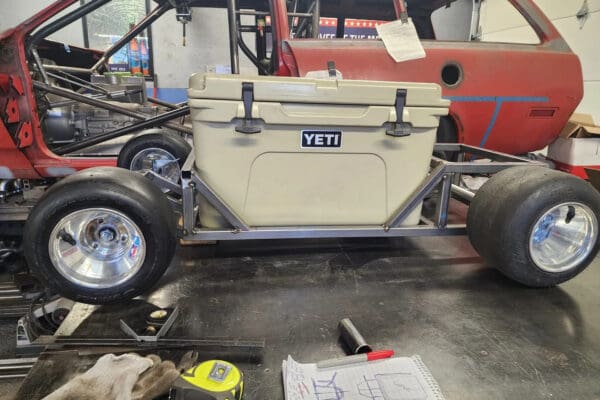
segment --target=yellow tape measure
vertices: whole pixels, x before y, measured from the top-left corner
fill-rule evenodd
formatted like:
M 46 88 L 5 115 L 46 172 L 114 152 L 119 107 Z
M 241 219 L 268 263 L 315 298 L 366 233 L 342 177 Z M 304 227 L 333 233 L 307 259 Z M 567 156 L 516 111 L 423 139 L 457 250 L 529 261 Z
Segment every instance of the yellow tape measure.
M 170 397 L 174 400 L 241 400 L 243 392 L 243 375 L 239 369 L 232 364 L 225 361 L 215 360 L 211 360 L 202 363 L 183 373 L 175 382 Z

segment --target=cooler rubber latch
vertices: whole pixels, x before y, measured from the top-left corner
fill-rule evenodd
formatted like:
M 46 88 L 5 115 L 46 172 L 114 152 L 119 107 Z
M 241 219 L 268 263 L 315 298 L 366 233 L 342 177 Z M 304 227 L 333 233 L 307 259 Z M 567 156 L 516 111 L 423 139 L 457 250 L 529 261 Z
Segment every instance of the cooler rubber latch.
M 395 108 L 396 110 L 397 120 L 392 126 L 392 128 L 387 130 L 386 134 L 390 136 L 399 137 L 410 136 L 412 129 L 412 125 L 409 123 L 403 121 L 403 112 L 406 105 L 407 93 L 407 89 L 397 89 L 396 98 Z
M 242 99 L 244 107 L 244 117 L 242 123 L 235 128 L 236 132 L 247 134 L 253 134 L 261 132 L 261 127 L 253 126 L 252 121 L 252 112 L 254 97 L 254 86 L 252 82 L 242 82 Z

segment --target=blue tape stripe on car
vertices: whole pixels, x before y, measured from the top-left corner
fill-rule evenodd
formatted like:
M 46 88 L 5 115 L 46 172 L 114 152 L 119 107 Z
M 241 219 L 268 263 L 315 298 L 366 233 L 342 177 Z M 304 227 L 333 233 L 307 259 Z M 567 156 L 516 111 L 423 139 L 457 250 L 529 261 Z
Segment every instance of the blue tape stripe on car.
M 508 102 L 540 102 L 544 103 L 549 102 L 549 97 L 509 96 L 445 96 L 444 98 L 454 102 L 493 102 L 497 103 L 489 124 L 479 145 L 480 147 L 484 147 L 495 125 L 503 103 Z

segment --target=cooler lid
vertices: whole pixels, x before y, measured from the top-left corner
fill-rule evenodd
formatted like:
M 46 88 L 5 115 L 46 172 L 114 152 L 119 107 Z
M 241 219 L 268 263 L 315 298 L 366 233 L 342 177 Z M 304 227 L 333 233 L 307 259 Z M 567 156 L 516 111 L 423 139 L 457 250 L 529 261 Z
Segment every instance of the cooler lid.
M 346 104 L 395 105 L 397 89 L 407 89 L 407 94 L 406 106 L 416 106 L 449 108 L 450 101 L 443 99 L 440 86 L 434 83 L 387 82 L 379 81 L 320 79 L 313 79 L 293 77 L 235 75 L 228 75 L 209 73 L 199 73 L 191 76 L 188 97 L 192 99 L 236 100 L 242 100 L 242 83 L 249 82 L 254 83 L 254 100 L 265 102 Z

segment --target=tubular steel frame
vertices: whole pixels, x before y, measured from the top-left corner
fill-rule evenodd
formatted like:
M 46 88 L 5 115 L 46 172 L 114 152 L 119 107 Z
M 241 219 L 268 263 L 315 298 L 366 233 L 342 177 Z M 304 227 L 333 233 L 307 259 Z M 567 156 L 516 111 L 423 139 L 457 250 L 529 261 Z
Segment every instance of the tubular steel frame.
M 154 183 L 173 194 L 168 196 L 175 210 L 182 215 L 181 237 L 188 242 L 201 241 L 267 239 L 356 237 L 446 236 L 465 235 L 466 231 L 466 224 L 448 224 L 448 211 L 451 197 L 455 195 L 459 200 L 469 203 L 476 193 L 455 184 L 456 180 L 462 173 L 477 174 L 492 174 L 511 167 L 527 165 L 548 167 L 544 163 L 463 144 L 437 143 L 434 150 L 449 153 L 459 153 L 458 161 L 452 162 L 432 156 L 430 173 L 414 191 L 382 225 L 328 226 L 297 226 L 257 227 L 248 225 L 194 170 L 195 157 L 192 151 L 182 168 L 181 188 L 153 173 L 147 173 Z M 209 229 L 198 226 L 198 201 L 206 201 L 218 211 L 231 225 L 231 229 Z M 407 226 L 400 225 L 427 196 L 436 196 L 438 200 L 433 221 L 422 216 L 419 225 Z M 463 161 L 465 155 L 487 159 L 476 162 Z
M 42 77 L 43 82 L 33 81 L 34 88 L 44 93 L 50 93 L 78 102 L 131 117 L 140 121 L 129 125 L 125 128 L 114 130 L 101 135 L 53 150 L 56 155 L 64 155 L 106 141 L 151 127 L 163 126 L 184 134 L 192 134 L 191 128 L 184 125 L 170 121 L 176 118 L 183 117 L 189 114 L 189 108 L 185 105 L 172 104 L 155 99 L 148 99 L 152 103 L 166 107 L 172 110 L 153 117 L 137 113 L 104 100 L 119 96 L 128 91 L 111 93 L 70 73 L 89 75 L 96 73 L 105 65 L 108 59 L 132 39 L 151 25 L 172 7 L 169 2 L 162 3 L 152 10 L 126 34 L 108 49 L 92 68 L 84 68 L 43 64 L 36 49 L 36 45 L 48 36 L 74 21 L 85 16 L 93 11 L 109 2 L 111 0 L 99 0 L 87 3 L 61 18 L 47 25 L 30 37 L 27 48 L 34 60 Z M 50 85 L 49 76 L 95 92 L 100 92 L 99 96 L 89 96 L 63 88 Z M 66 75 L 66 77 L 54 74 L 48 71 L 55 71 Z

